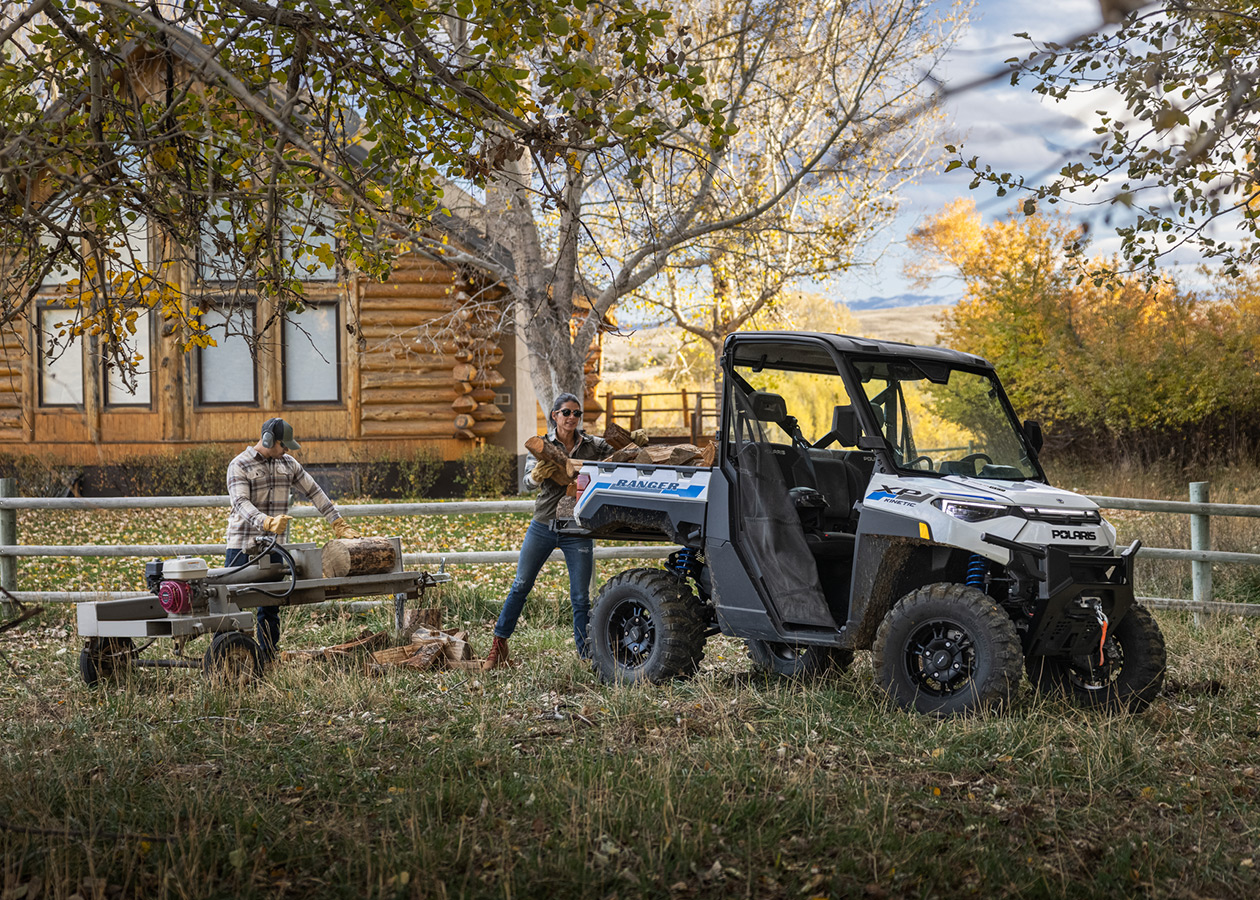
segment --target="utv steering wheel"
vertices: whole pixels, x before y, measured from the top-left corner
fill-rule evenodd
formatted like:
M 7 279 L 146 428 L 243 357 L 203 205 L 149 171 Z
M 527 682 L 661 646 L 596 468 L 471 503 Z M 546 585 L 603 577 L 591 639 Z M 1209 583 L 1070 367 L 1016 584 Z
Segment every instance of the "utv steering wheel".
M 960 463 L 968 463 L 971 465 L 973 472 L 977 472 L 976 461 L 981 460 L 987 464 L 992 464 L 994 460 L 988 455 L 981 452 L 977 452 L 968 455 L 957 461 Z

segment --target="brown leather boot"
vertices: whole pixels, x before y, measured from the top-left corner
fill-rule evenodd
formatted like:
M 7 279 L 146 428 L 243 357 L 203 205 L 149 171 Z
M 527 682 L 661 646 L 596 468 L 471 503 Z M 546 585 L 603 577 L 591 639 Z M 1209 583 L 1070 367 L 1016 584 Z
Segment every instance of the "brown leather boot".
M 509 659 L 509 652 L 507 639 L 495 636 L 487 656 L 483 663 L 483 670 L 489 670 L 508 665 Z

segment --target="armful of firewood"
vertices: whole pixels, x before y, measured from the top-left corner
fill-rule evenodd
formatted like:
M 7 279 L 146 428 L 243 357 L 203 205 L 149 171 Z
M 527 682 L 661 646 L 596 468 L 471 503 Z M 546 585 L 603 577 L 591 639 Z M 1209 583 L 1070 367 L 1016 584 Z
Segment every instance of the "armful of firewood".
M 571 459 L 559 448 L 545 440 L 540 436 L 535 435 L 527 439 L 524 444 L 526 450 L 541 461 L 546 461 L 555 465 L 557 469 L 548 477 L 554 482 L 566 486 L 574 480 L 573 466 L 580 468 L 581 464 Z

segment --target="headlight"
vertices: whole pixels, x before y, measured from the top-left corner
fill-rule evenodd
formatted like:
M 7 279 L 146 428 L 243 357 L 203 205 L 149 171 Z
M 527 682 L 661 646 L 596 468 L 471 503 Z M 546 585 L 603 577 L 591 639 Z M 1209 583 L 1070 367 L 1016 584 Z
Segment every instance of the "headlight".
M 947 500 L 937 500 L 933 502 L 946 514 L 966 522 L 978 522 L 1010 514 L 1013 508 L 1006 505 L 976 503 Z

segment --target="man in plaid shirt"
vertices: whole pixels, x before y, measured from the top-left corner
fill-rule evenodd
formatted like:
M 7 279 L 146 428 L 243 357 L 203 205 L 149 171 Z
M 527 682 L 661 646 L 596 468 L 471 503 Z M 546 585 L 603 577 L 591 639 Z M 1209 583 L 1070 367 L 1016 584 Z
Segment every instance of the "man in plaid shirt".
M 309 474 L 286 450 L 300 449 L 300 444 L 294 439 L 292 426 L 278 417 L 263 422 L 261 440 L 232 459 L 227 470 L 227 487 L 231 509 L 228 520 L 226 566 L 244 564 L 255 551 L 254 542 L 265 534 L 274 534 L 283 540 L 292 517 L 288 515 L 290 493 L 294 490 L 305 495 L 329 522 L 337 538 L 356 538 L 360 536 Z M 273 658 L 280 636 L 279 609 L 276 605 L 257 608 L 257 639 L 266 659 Z

